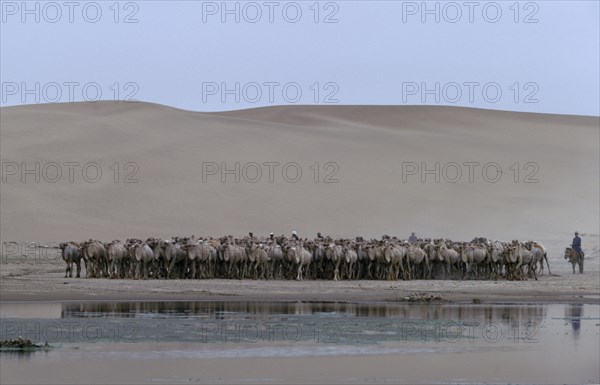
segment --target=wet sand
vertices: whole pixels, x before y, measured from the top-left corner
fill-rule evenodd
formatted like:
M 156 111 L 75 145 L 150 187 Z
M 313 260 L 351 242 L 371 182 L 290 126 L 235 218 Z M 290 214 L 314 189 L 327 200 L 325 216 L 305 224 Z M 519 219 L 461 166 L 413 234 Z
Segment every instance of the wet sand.
M 27 384 L 39 383 L 43 372 L 43 384 L 67 384 L 75 373 L 78 384 L 98 384 L 101 378 L 103 384 L 143 383 L 164 384 L 190 383 L 235 384 L 354 384 L 408 383 L 412 384 L 449 383 L 547 383 L 552 384 L 585 383 L 598 383 L 600 377 L 590 369 L 597 365 L 598 355 L 586 357 L 582 360 L 569 363 L 568 367 L 544 365 L 549 355 L 560 355 L 560 352 L 540 352 L 534 360 L 527 348 L 518 351 L 497 347 L 473 352 L 393 355 L 323 357 L 263 358 L 243 358 L 191 360 L 181 359 L 174 360 L 124 361 L 105 361 L 101 359 L 70 362 L 29 363 L 27 371 L 15 370 L 19 363 L 3 362 L 2 383 Z M 147 348 L 164 351 L 168 346 L 158 345 Z

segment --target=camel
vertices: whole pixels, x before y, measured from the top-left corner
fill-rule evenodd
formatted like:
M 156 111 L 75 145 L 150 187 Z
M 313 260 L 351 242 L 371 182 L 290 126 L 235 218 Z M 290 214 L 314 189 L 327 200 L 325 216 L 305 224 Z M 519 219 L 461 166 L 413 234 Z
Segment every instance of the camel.
M 107 277 L 108 275 L 108 270 L 106 260 L 106 249 L 103 243 L 99 241 L 90 239 L 90 240 L 81 243 L 81 251 L 86 267 L 86 277 L 96 278 L 100 276 Z
M 296 245 L 289 247 L 288 252 L 291 256 L 293 262 L 297 269 L 296 280 L 300 281 L 303 280 L 303 272 L 305 272 L 309 269 L 312 259 L 312 253 L 303 246 L 301 242 Z
M 446 262 L 446 270 L 451 279 L 452 277 L 453 267 L 459 274 L 459 279 L 462 279 L 462 274 L 460 271 L 460 254 L 456 250 L 447 247 L 446 243 L 443 240 L 438 246 L 438 260 Z M 442 277 L 445 278 L 445 272 Z
M 343 250 L 344 258 L 346 263 L 347 271 L 347 278 L 350 280 L 355 278 L 354 272 L 355 266 L 358 260 L 358 255 L 356 251 L 352 247 L 351 243 L 347 243 L 343 246 Z
M 322 242 L 316 241 L 318 242 L 311 243 L 310 248 L 313 253 L 313 257 L 312 264 L 315 268 L 313 269 L 314 273 L 314 278 L 322 278 L 321 274 L 325 274 L 327 267 L 327 259 L 325 253 L 325 247 Z
M 407 245 L 406 258 L 406 275 L 408 280 L 412 280 L 414 275 L 414 269 L 418 266 L 422 266 L 422 272 L 425 276 L 425 269 L 430 270 L 429 260 L 425 251 L 419 246 L 415 244 Z
M 404 273 L 403 262 L 406 255 L 406 247 L 400 245 L 390 244 L 385 248 L 384 255 L 384 259 L 388 265 L 388 269 L 387 280 L 398 280 L 401 273 L 404 279 Z
M 191 278 L 206 278 L 211 277 L 211 266 L 216 255 L 216 251 L 208 242 L 200 241 L 199 242 L 190 244 L 183 245 L 182 248 L 187 254 L 187 260 L 188 266 L 191 266 Z
M 279 277 L 283 278 L 283 274 L 284 256 L 283 251 L 280 245 L 274 242 L 269 245 L 267 249 L 267 253 L 270 263 L 270 273 L 272 278 L 274 279 Z
M 76 278 L 80 278 L 81 264 L 82 254 L 78 244 L 74 242 L 63 242 L 65 243 L 60 243 L 59 247 L 61 250 L 62 259 L 66 262 L 67 265 L 65 273 L 65 278 L 69 277 L 72 278 L 73 276 L 73 263 L 77 268 Z
M 257 244 L 252 242 L 247 248 L 247 252 L 248 260 L 251 265 L 251 269 L 253 270 L 253 278 L 257 280 L 259 275 L 258 271 L 260 267 L 260 275 L 261 279 L 268 279 L 268 275 L 267 272 L 269 259 L 267 251 L 265 245 L 262 243 Z
M 171 241 L 164 241 L 160 239 L 154 238 L 149 238 L 146 242 L 152 249 L 154 255 L 154 259 L 153 266 L 156 269 L 153 275 L 157 278 L 169 278 L 167 273 L 169 266 L 167 259 L 166 261 L 165 249 L 166 245 Z
M 474 271 L 475 277 L 477 280 L 479 277 L 479 273 L 485 274 L 490 272 L 489 265 L 491 260 L 488 257 L 488 253 L 486 249 L 478 245 L 475 245 L 471 243 L 463 245 L 461 252 L 461 258 L 462 262 L 466 264 L 467 268 L 467 276 L 471 276 Z
M 501 242 L 497 241 L 493 241 L 489 246 L 488 251 L 490 256 L 491 262 L 490 264 L 491 270 L 490 274 L 494 274 L 496 280 L 502 273 L 502 267 L 506 264 L 505 257 L 505 249 Z
M 527 276 L 532 276 L 537 280 L 536 267 L 536 262 L 531 251 L 527 250 L 521 242 L 514 240 L 508 247 L 509 251 L 507 265 L 508 268 L 507 279 L 514 279 L 521 280 L 525 279 L 523 269 L 526 265 L 528 268 Z
M 188 255 L 184 249 L 182 244 L 170 241 L 165 241 L 164 254 L 167 267 L 167 272 L 166 270 L 167 277 L 172 277 L 173 273 L 180 277 L 184 277 L 186 275 L 189 265 L 192 264 L 192 274 L 191 278 L 195 278 L 196 268 L 195 270 L 196 265 L 195 254 Z M 155 257 L 152 261 L 156 262 Z M 176 238 L 175 241 L 179 241 Z
M 373 279 L 380 278 L 382 274 L 381 269 L 382 264 L 384 260 L 384 255 L 383 248 L 378 244 L 369 244 L 365 246 L 365 248 L 368 257 L 367 276 L 369 279 Z
M 245 275 L 247 257 L 245 248 L 237 245 L 230 239 L 222 245 L 221 252 L 222 257 L 224 262 L 226 266 L 226 270 L 227 276 L 233 278 L 242 279 Z M 233 275 L 231 271 L 235 269 L 234 273 Z
M 354 248 L 357 254 L 358 260 L 358 266 L 356 278 L 361 279 L 368 277 L 367 272 L 367 267 L 369 262 L 369 258 L 366 250 L 363 241 L 359 241 L 361 242 L 354 244 Z
M 120 241 L 116 240 L 106 245 L 108 265 L 108 275 L 112 278 L 124 278 L 126 269 L 125 268 L 127 263 L 128 255 L 127 249 L 125 247 Z
M 335 243 L 331 243 L 325 247 L 325 255 L 327 260 L 333 264 L 334 270 L 334 278 L 333 276 L 334 281 L 338 281 L 340 277 L 339 267 L 342 260 L 343 254 L 344 252 L 342 246 L 334 244 Z
M 548 273 L 551 274 L 550 267 L 548 261 L 546 248 L 540 243 L 535 241 L 531 241 L 526 243 L 527 246 L 530 250 L 535 260 L 536 266 L 539 262 L 540 269 L 539 267 L 539 273 L 543 276 L 544 265 L 543 263 L 545 259 L 548 269 Z
M 438 251 L 434 241 L 424 243 L 421 247 L 427 256 L 425 256 L 427 267 L 428 265 L 428 271 L 426 275 L 424 273 L 423 278 L 433 279 L 434 274 L 434 269 L 438 264 L 442 262 L 438 255 Z
M 148 279 L 149 271 L 149 265 L 153 264 L 154 258 L 154 254 L 150 246 L 146 243 L 136 243 L 133 247 L 133 253 L 137 268 L 136 271 L 135 279 L 141 279 L 143 271 L 143 279 Z

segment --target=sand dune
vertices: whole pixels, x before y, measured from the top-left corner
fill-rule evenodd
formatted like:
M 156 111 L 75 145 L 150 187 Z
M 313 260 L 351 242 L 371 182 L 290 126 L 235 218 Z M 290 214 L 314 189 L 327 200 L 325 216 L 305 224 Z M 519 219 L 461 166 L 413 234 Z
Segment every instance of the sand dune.
M 407 237 L 411 230 L 420 235 L 465 239 L 478 235 L 507 240 L 513 238 L 569 240 L 573 230 L 597 234 L 599 223 L 599 146 L 600 120 L 596 117 L 565 116 L 504 112 L 449 107 L 309 106 L 274 107 L 223 113 L 195 113 L 152 104 L 103 102 L 9 107 L 1 109 L 1 154 L 3 178 L 1 189 L 1 240 L 47 242 L 51 241 L 157 236 L 200 235 L 288 233 L 296 229 L 300 235 L 313 236 L 318 231 L 335 236 L 361 235 L 378 237 L 385 233 Z M 440 180 L 437 184 L 431 174 L 423 184 L 419 174 L 403 176 L 403 162 L 426 163 L 431 170 L 440 161 Z M 223 184 L 220 173 L 203 176 L 203 162 L 226 163 L 230 169 L 240 161 L 240 183 L 231 174 Z M 295 161 L 302 170 L 302 178 L 294 184 L 282 177 L 282 166 Z M 92 161 L 102 169 L 102 177 L 94 184 L 81 176 L 83 165 Z M 39 184 L 31 174 L 21 181 L 23 161 L 30 169 L 39 161 Z M 494 167 L 488 169 L 487 180 L 482 176 L 482 165 L 494 161 L 504 171 L 497 183 Z M 442 167 L 449 162 L 459 163 L 463 175 L 455 184 L 445 180 L 456 179 L 456 169 Z M 263 173 L 255 184 L 246 180 L 257 177 L 255 166 L 242 167 L 250 162 L 259 163 Z M 280 162 L 274 169 L 272 184 L 264 162 Z M 472 183 L 464 162 L 477 162 Z M 64 162 L 76 162 L 72 184 Z M 338 166 L 334 183 L 323 183 L 326 176 Z M 63 174 L 59 179 L 49 162 L 58 162 Z M 517 161 L 521 169 L 516 182 L 511 166 Z M 537 183 L 524 183 L 524 179 L 533 171 Z M 131 171 L 138 183 L 122 183 Z M 115 184 L 114 163 L 119 162 L 120 173 Z M 293 180 L 297 171 L 290 166 L 286 177 Z M 314 163 L 318 161 L 320 172 L 315 183 Z M 529 162 L 534 162 L 539 170 L 522 168 Z M 95 168 L 88 168 L 88 178 L 95 178 Z M 134 162 L 140 169 L 125 168 L 128 162 Z

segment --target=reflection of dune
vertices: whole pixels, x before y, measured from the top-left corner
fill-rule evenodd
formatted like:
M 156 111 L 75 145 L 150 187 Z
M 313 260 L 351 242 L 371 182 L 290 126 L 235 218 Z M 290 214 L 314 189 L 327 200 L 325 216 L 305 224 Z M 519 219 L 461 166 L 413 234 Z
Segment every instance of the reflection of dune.
M 98 102 L 25 106 L 1 108 L 1 161 L 39 163 L 56 162 L 97 162 L 103 172 L 102 180 L 92 184 L 79 177 L 70 184 L 66 168 L 60 182 L 22 183 L 12 176 L 2 185 L 0 237 L 4 240 L 35 240 L 41 242 L 72 240 L 184 235 L 201 235 L 289 233 L 293 228 L 302 235 L 313 236 L 319 231 L 334 236 L 380 237 L 383 233 L 405 236 L 414 230 L 423 235 L 468 239 L 480 235 L 507 240 L 515 238 L 562 239 L 559 253 L 575 229 L 585 233 L 598 227 L 598 152 L 599 118 L 519 113 L 449 107 L 405 106 L 286 106 L 222 113 L 197 113 L 144 103 Z M 291 183 L 278 176 L 271 184 L 266 169 L 260 182 L 221 183 L 220 174 L 202 182 L 202 162 L 224 162 L 233 169 L 234 163 L 297 162 L 304 173 L 300 182 Z M 479 173 L 473 184 L 468 181 L 466 168 L 459 183 L 435 182 L 422 183 L 418 174 L 403 182 L 402 162 L 426 163 L 430 168 L 451 162 L 498 162 L 506 176 L 496 183 L 486 182 Z M 135 162 L 140 168 L 135 177 L 140 183 L 114 183 L 113 163 Z M 340 167 L 335 177 L 340 183 L 321 184 L 326 169 L 315 184 L 310 166 L 334 161 Z M 535 176 L 539 183 L 521 183 L 527 172 L 523 171 L 515 184 L 509 166 L 534 162 L 540 167 Z

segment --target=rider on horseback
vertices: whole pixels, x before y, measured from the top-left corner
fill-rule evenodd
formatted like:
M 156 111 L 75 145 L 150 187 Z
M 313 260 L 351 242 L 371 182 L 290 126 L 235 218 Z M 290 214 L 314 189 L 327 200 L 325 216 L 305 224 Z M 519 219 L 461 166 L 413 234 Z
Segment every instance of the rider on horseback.
M 581 239 L 578 232 L 575 232 L 575 237 L 572 242 L 572 246 L 571 244 L 572 249 L 578 253 L 581 259 L 582 258 L 583 260 L 584 255 L 583 251 L 581 247 Z

